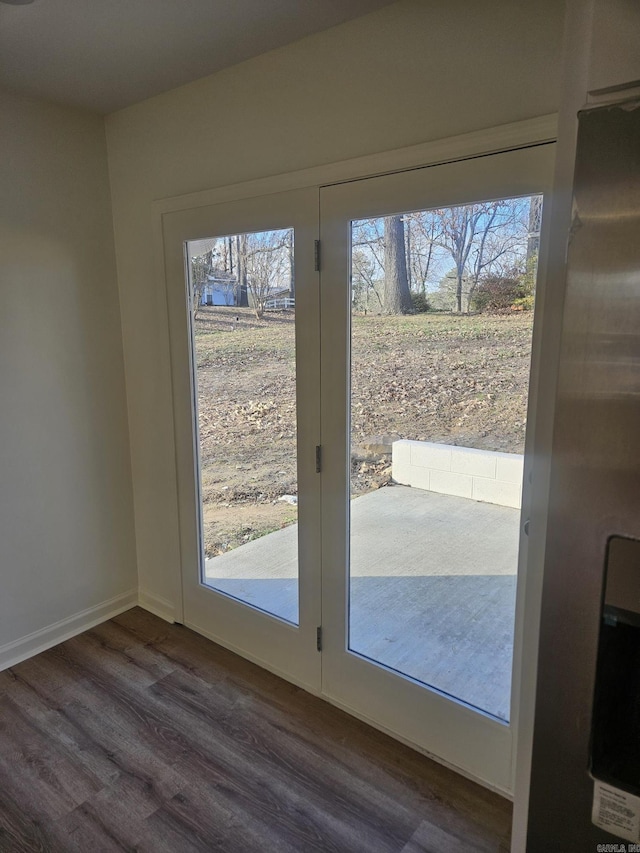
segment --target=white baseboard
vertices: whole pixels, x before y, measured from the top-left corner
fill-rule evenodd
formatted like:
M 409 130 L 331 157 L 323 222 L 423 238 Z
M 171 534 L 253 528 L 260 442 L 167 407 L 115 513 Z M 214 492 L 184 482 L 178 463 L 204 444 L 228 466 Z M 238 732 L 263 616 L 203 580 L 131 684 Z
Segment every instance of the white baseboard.
M 76 614 L 0 647 L 0 671 L 4 670 L 79 634 L 135 606 L 138 602 L 138 591 L 134 589 Z
M 144 590 L 140 589 L 138 593 L 138 605 L 142 608 L 170 623 L 176 622 L 176 610 L 174 604 L 166 599 Z

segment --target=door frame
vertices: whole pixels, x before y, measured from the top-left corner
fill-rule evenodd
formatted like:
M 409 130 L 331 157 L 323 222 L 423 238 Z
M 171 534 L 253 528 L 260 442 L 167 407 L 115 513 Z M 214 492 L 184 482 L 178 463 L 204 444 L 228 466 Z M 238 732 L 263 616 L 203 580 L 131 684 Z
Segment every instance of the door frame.
M 294 189 L 322 186 L 510 150 L 521 147 L 556 142 L 558 130 L 558 116 L 554 113 L 468 133 L 291 172 L 159 199 L 151 204 L 150 224 L 154 249 L 154 271 L 159 290 L 156 308 L 167 323 L 166 351 L 170 361 L 171 401 L 175 419 L 176 393 L 169 333 L 171 321 L 164 253 L 163 219 L 169 213 Z M 535 517 L 543 519 L 548 503 L 548 458 L 554 409 L 556 378 L 553 359 L 541 359 L 544 353 L 555 353 L 559 347 L 560 325 L 553 319 L 558 300 L 552 291 L 536 300 L 541 318 L 533 343 L 538 367 L 530 379 L 528 449 L 538 471 L 534 479 Z M 537 667 L 537 635 L 541 597 L 545 531 L 543 524 L 532 525 L 525 557 L 531 558 L 518 607 L 523 613 L 521 636 L 516 636 L 516 649 L 521 649 L 520 683 L 513 686 L 528 703 L 535 694 Z M 145 567 L 144 587 L 139 594 L 140 605 L 170 621 L 184 623 L 181 562 L 175 559 L 171 566 L 156 570 L 152 567 Z M 183 533 L 179 510 L 178 455 L 175 451 L 173 486 L 167 482 L 166 506 L 167 517 L 177 517 L 174 552 L 178 554 Z M 518 732 L 518 746 L 526 756 L 533 738 L 533 715 L 528 709 L 521 722 L 514 718 L 513 723 Z M 539 267 L 539 281 L 545 282 L 547 240 L 543 236 Z M 548 232 L 549 207 L 543 215 L 542 233 Z M 143 513 L 140 518 L 144 530 L 148 525 Z M 174 423 L 171 439 L 176 447 Z M 518 754 L 514 749 L 514 767 Z

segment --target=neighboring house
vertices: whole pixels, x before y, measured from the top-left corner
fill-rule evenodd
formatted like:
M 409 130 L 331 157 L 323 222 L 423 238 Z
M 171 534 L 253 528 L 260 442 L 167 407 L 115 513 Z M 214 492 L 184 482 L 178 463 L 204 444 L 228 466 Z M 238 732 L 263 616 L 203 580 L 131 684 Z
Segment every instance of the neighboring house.
M 200 303 L 203 305 L 214 306 L 234 306 L 238 304 L 238 284 L 236 276 L 230 273 L 220 272 L 216 271 L 215 274 L 207 277 L 207 282 L 203 287 Z

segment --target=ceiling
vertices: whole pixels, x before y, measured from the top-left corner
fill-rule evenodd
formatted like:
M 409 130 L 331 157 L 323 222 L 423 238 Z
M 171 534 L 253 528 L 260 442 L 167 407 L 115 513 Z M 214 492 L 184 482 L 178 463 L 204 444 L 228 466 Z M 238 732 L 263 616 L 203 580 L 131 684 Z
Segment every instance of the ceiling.
M 392 0 L 37 0 L 29 5 L 4 5 L 12 0 L 0 0 L 0 83 L 7 88 L 52 101 L 108 113 L 212 73 L 291 42 L 388 5 Z

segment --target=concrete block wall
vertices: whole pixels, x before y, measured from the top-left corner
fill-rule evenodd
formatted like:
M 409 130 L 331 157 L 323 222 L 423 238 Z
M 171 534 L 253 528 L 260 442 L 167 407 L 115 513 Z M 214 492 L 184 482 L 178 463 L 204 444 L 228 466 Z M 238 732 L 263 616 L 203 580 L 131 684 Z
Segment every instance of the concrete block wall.
M 434 443 L 406 440 L 399 440 L 392 444 L 392 478 L 397 483 L 427 490 L 520 509 L 523 475 L 523 455 L 495 452 Z

